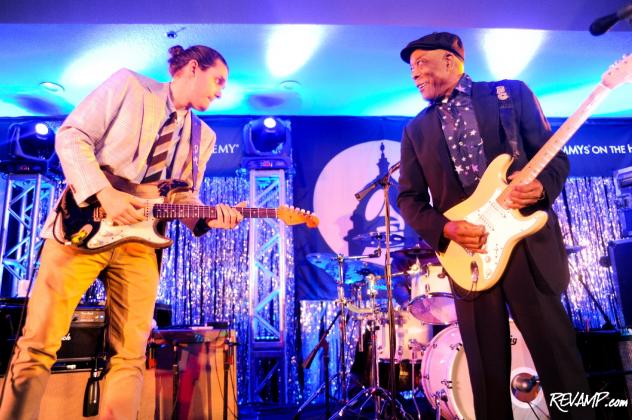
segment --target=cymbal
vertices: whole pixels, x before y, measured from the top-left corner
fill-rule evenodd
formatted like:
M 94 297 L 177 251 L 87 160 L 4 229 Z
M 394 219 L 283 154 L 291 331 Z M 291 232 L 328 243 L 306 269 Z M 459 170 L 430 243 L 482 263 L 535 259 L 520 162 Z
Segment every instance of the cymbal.
M 370 232 L 356 235 L 350 238 L 350 241 L 368 242 L 369 245 L 374 245 L 375 247 L 379 243 L 383 246 L 385 246 L 386 242 L 385 232 Z M 395 234 L 390 234 L 390 242 L 391 246 L 403 243 L 405 239 L 403 235 Z
M 434 251 L 427 243 L 421 242 L 411 248 L 406 248 L 399 250 L 391 251 L 391 255 L 395 257 L 406 258 L 414 260 L 419 260 L 425 263 L 438 263 L 438 260 Z
M 351 259 L 343 259 L 344 284 L 353 284 L 362 281 L 369 275 L 382 276 L 385 270 L 379 265 L 361 260 Z M 313 265 L 323 270 L 329 275 L 337 281 L 339 280 L 339 270 L 338 255 L 331 253 L 313 253 L 307 255 L 307 260 Z

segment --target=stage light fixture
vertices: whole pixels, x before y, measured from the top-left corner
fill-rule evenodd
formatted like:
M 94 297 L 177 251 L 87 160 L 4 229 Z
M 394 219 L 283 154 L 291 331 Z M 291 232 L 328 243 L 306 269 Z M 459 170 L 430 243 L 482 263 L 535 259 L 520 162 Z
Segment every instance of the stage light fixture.
M 271 130 L 275 129 L 277 124 L 275 119 L 271 117 L 268 117 L 263 120 L 263 123 L 266 129 Z
M 48 171 L 50 163 L 55 155 L 54 143 L 55 133 L 48 124 L 40 121 L 25 121 L 13 124 L 8 128 L 9 159 L 1 163 L 0 167 L 0 171 L 12 173 L 44 173 Z
M 244 152 L 242 166 L 249 169 L 257 168 L 278 169 L 283 169 L 291 167 L 291 125 L 289 121 L 284 120 L 274 117 L 264 117 L 251 121 L 245 125 L 243 130 Z

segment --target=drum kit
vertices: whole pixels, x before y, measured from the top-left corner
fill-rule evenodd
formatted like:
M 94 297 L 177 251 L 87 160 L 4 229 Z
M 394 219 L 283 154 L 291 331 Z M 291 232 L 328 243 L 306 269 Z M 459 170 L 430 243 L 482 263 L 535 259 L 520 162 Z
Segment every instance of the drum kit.
M 340 330 L 339 372 L 330 379 L 325 365 L 325 383 L 298 410 L 294 418 L 324 390 L 328 417 L 332 419 L 354 414 L 361 416 L 364 409 L 370 407 L 369 401 L 373 401 L 373 418 L 423 418 L 416 397 L 425 397 L 435 411 L 436 419 L 474 419 L 474 407 L 468 369 L 458 328 L 454 298 L 448 277 L 430 246 L 423 242 L 413 247 L 390 251 L 391 246 L 402 247 L 403 238 L 390 234 L 390 209 L 388 189 L 391 175 L 399 167 L 398 163 L 355 196 L 360 200 L 372 189 L 380 185 L 384 188 L 385 232 L 362 234 L 378 247 L 371 255 L 345 256 L 341 254 L 317 253 L 308 255 L 307 260 L 336 280 L 339 312 L 307 359 L 310 364 L 319 348 L 328 349 L 326 337 L 337 319 Z M 508 387 L 512 394 L 514 419 L 528 419 L 532 412 L 548 413 L 532 360 L 519 331 L 511 321 L 512 380 Z M 346 366 L 347 324 L 353 316 L 360 327 L 360 337 L 355 349 L 366 349 L 364 336 L 368 336 L 368 387 L 361 383 L 362 389 L 349 399 L 350 376 Z M 329 385 L 334 379 L 340 381 L 340 401 L 343 405 L 330 417 L 329 402 Z M 404 391 L 410 395 L 417 415 L 406 412 L 398 398 Z M 382 245 L 385 252 L 385 265 L 381 266 L 366 260 L 382 256 Z M 432 338 L 433 325 L 443 329 Z M 325 352 L 325 363 L 330 359 Z M 394 306 L 395 297 L 400 305 Z
M 397 393 L 411 395 L 417 413 L 411 416 L 398 404 L 398 418 L 423 418 L 416 399 L 420 394 L 426 397 L 439 418 L 454 419 L 474 419 L 474 408 L 468 368 L 458 328 L 453 296 L 448 278 L 430 247 L 424 243 L 414 247 L 391 252 L 399 268 L 408 265 L 407 269 L 393 273 L 394 288 L 407 288 L 410 292 L 409 298 L 395 309 L 395 348 L 393 361 L 396 372 Z M 334 278 L 338 284 L 339 300 L 343 313 L 350 313 L 369 335 L 370 362 L 369 387 L 347 400 L 346 393 L 341 401 L 347 404 L 331 418 L 351 413 L 355 407 L 365 408 L 368 398 L 376 398 L 376 414 L 383 410 L 383 403 L 393 397 L 379 385 L 390 386 L 388 371 L 390 364 L 390 324 L 383 305 L 384 276 L 384 268 L 376 264 L 364 261 L 371 256 L 345 257 L 340 255 L 319 253 L 308 255 L 308 261 Z M 548 413 L 544 396 L 538 385 L 533 384 L 527 389 L 513 387 L 512 398 L 514 419 L 531 418 L 533 410 L 543 414 Z M 537 378 L 534 365 L 520 332 L 510 319 L 510 328 L 512 355 L 511 377 L 518 380 Z M 342 380 L 340 389 L 344 392 L 348 375 L 343 362 L 337 377 Z M 432 334 L 433 326 L 444 327 L 433 338 Z M 346 347 L 346 324 L 345 334 L 341 335 L 341 347 Z M 344 322 L 345 316 L 339 316 L 337 322 Z M 376 396 L 370 389 L 380 389 Z

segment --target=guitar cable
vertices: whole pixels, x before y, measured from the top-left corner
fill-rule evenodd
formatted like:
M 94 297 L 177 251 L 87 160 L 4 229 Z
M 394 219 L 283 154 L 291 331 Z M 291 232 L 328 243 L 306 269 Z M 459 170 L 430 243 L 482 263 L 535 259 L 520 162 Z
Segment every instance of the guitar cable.
M 470 290 L 466 290 L 457 285 L 451 277 L 443 269 L 443 273 L 448 277 L 450 286 L 455 300 L 459 300 L 471 302 L 478 296 L 476 291 L 474 290 L 475 282 L 472 282 L 472 286 Z M 460 293 L 462 289 L 464 293 Z

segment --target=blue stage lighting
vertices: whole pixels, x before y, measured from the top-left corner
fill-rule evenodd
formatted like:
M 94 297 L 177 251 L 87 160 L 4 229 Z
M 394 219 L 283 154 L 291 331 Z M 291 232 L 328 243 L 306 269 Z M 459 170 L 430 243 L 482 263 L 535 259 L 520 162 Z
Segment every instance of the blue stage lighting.
M 287 168 L 291 165 L 291 123 L 287 121 L 272 117 L 266 117 L 254 120 L 245 125 L 243 130 L 244 146 L 244 157 L 241 165 L 248 168 L 266 168 L 270 169 Z

